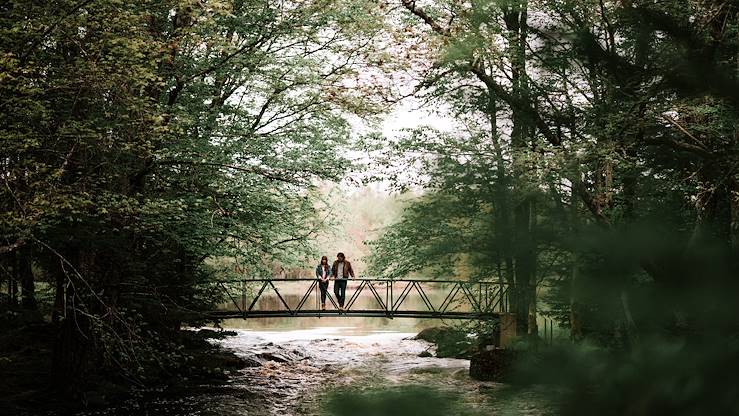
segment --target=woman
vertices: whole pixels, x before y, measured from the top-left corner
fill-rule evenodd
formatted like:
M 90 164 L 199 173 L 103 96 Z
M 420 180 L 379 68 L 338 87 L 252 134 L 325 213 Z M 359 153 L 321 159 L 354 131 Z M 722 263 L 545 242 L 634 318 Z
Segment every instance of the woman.
M 328 263 L 328 260 L 326 256 L 322 256 L 320 264 L 316 267 L 316 276 L 319 280 L 318 284 L 320 289 L 321 295 L 321 309 L 324 310 L 326 309 L 325 305 L 328 287 L 329 283 L 329 279 L 333 276 L 331 268 Z

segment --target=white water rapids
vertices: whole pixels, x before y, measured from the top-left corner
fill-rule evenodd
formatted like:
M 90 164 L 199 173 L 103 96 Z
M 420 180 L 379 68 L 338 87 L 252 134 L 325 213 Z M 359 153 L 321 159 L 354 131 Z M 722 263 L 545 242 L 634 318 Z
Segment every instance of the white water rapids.
M 370 388 L 383 388 L 408 385 L 420 385 L 459 395 L 466 404 L 481 414 L 545 414 L 542 410 L 530 404 L 539 400 L 535 393 L 522 393 L 514 400 L 496 400 L 495 392 L 504 386 L 498 383 L 473 381 L 468 374 L 469 360 L 418 356 L 424 351 L 433 349 L 432 343 L 411 339 L 416 333 L 390 330 L 362 329 L 355 327 L 314 327 L 309 329 L 291 330 L 237 330 L 237 335 L 215 342 L 245 358 L 270 357 L 262 366 L 247 368 L 232 375 L 232 391 L 243 391 L 247 398 L 241 406 L 234 397 L 218 401 L 201 414 L 214 415 L 303 415 L 321 414 L 322 402 L 329 393 L 339 391 L 360 391 Z
M 465 380 L 469 365 L 468 360 L 445 358 L 422 358 L 417 355 L 431 347 L 430 343 L 409 339 L 416 334 L 388 331 L 360 331 L 351 327 L 330 327 L 285 331 L 238 331 L 238 335 L 219 341 L 223 346 L 244 357 L 252 357 L 267 353 L 276 355 L 279 361 L 267 361 L 263 366 L 242 370 L 242 376 L 235 381 L 241 388 L 258 393 L 265 401 L 261 407 L 268 415 L 279 415 L 312 413 L 317 410 L 319 397 L 328 390 L 360 389 L 372 385 L 399 383 L 427 383 L 430 375 L 436 375 L 458 381 Z M 279 362 L 281 357 L 288 358 L 286 362 Z
M 498 383 L 474 381 L 468 376 L 469 360 L 418 356 L 424 351 L 434 352 L 433 344 L 412 338 L 417 332 L 408 332 L 408 327 L 397 330 L 329 326 L 303 329 L 233 329 L 237 335 L 210 341 L 258 365 L 228 372 L 228 381 L 223 384 L 196 385 L 175 393 L 166 391 L 147 395 L 107 409 L 86 414 L 100 415 L 235 416 L 276 416 L 325 415 L 325 402 L 335 392 L 358 392 L 407 386 L 422 386 L 427 390 L 448 393 L 459 400 L 475 415 L 535 415 L 552 414 L 544 408 L 541 394 L 533 391 L 518 393 L 512 398 L 500 394 L 504 385 Z

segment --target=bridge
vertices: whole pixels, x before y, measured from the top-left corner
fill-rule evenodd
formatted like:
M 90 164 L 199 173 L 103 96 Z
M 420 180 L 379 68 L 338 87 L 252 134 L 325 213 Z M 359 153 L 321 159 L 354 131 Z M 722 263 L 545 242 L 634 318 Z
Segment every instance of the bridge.
M 319 308 L 320 292 L 317 279 L 303 278 L 296 279 L 272 278 L 268 279 L 249 279 L 218 282 L 218 287 L 228 300 L 216 310 L 205 313 L 210 317 L 223 319 L 232 318 L 316 317 L 337 316 L 397 318 L 476 319 L 484 320 L 498 319 L 501 314 L 509 311 L 509 292 L 507 283 L 499 281 L 476 281 L 361 278 L 348 280 L 344 309 L 340 310 L 333 294 L 333 280 L 329 285 L 326 311 Z M 278 289 L 285 286 L 292 288 Z

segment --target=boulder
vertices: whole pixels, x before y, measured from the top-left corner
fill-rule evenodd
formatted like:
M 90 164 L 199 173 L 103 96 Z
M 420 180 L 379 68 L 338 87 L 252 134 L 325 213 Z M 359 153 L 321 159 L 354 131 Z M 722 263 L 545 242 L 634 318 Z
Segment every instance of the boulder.
M 441 338 L 448 336 L 453 333 L 458 332 L 456 329 L 448 327 L 433 327 L 424 329 L 420 332 L 414 337 L 412 339 L 418 340 L 422 340 L 433 343 L 437 343 Z
M 520 351 L 494 347 L 480 350 L 473 354 L 470 360 L 470 368 L 469 373 L 472 378 L 482 381 L 507 382 L 511 380 L 514 364 L 520 355 Z
M 418 340 L 422 340 L 436 344 L 436 356 L 440 358 L 470 358 L 473 347 L 473 340 L 463 331 L 450 327 L 433 327 L 422 330 L 414 339 Z
M 257 353 L 256 356 L 259 360 L 260 359 L 267 361 L 271 361 L 275 362 L 282 363 L 290 362 L 291 360 L 283 355 L 278 353 L 268 352 Z
M 242 361 L 244 364 L 244 368 L 251 367 L 258 367 L 262 366 L 262 363 L 258 360 L 253 358 L 247 357 L 240 357 Z

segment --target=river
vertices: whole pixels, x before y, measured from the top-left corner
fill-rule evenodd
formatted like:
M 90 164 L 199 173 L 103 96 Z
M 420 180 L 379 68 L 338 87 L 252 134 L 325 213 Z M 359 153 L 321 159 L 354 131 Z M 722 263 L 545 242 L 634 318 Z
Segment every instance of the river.
M 115 407 L 91 414 L 98 415 L 163 415 L 276 416 L 333 414 L 337 416 L 364 415 L 388 416 L 409 414 L 428 415 L 498 415 L 507 414 L 536 415 L 553 414 L 543 404 L 545 395 L 542 391 L 530 390 L 509 395 L 504 384 L 478 381 L 469 378 L 469 360 L 418 356 L 425 351 L 434 352 L 433 344 L 412 338 L 423 328 L 443 324 L 437 320 L 366 318 L 338 316 L 326 316 L 319 318 L 230 319 L 220 325 L 225 329 L 235 331 L 236 335 L 210 341 L 258 365 L 227 373 L 228 381 L 222 384 L 188 386 L 186 390 L 148 394 Z M 258 308 L 275 308 L 278 300 L 270 294 L 259 301 Z M 284 292 L 289 303 L 298 302 L 298 295 Z
M 474 381 L 468 376 L 469 360 L 418 356 L 424 351 L 433 349 L 433 345 L 423 341 L 411 339 L 416 332 L 405 329 L 370 328 L 359 322 L 350 322 L 360 318 L 344 318 L 344 326 L 321 326 L 307 325 L 302 329 L 232 328 L 237 335 L 212 341 L 242 357 L 260 361 L 262 365 L 231 372 L 227 384 L 193 386 L 174 395 L 166 392 L 149 394 L 116 407 L 88 414 L 103 415 L 160 415 L 179 416 L 192 415 L 247 416 L 319 415 L 328 413 L 327 409 L 344 406 L 348 410 L 335 412 L 338 416 L 353 414 L 350 403 L 340 403 L 349 400 L 362 400 L 362 396 L 346 398 L 335 394 L 348 393 L 386 394 L 395 391 L 394 399 L 406 403 L 410 400 L 442 400 L 441 406 L 447 406 L 449 399 L 454 402 L 450 409 L 464 409 L 465 414 L 485 415 L 512 414 L 536 415 L 549 414 L 541 405 L 541 391 L 518 392 L 513 398 L 502 394 L 505 386 L 498 383 Z M 363 407 L 380 405 L 371 402 L 354 404 Z M 387 415 L 370 410 L 364 414 Z M 410 388 L 409 398 L 401 395 Z M 429 398 L 417 395 L 423 391 Z

